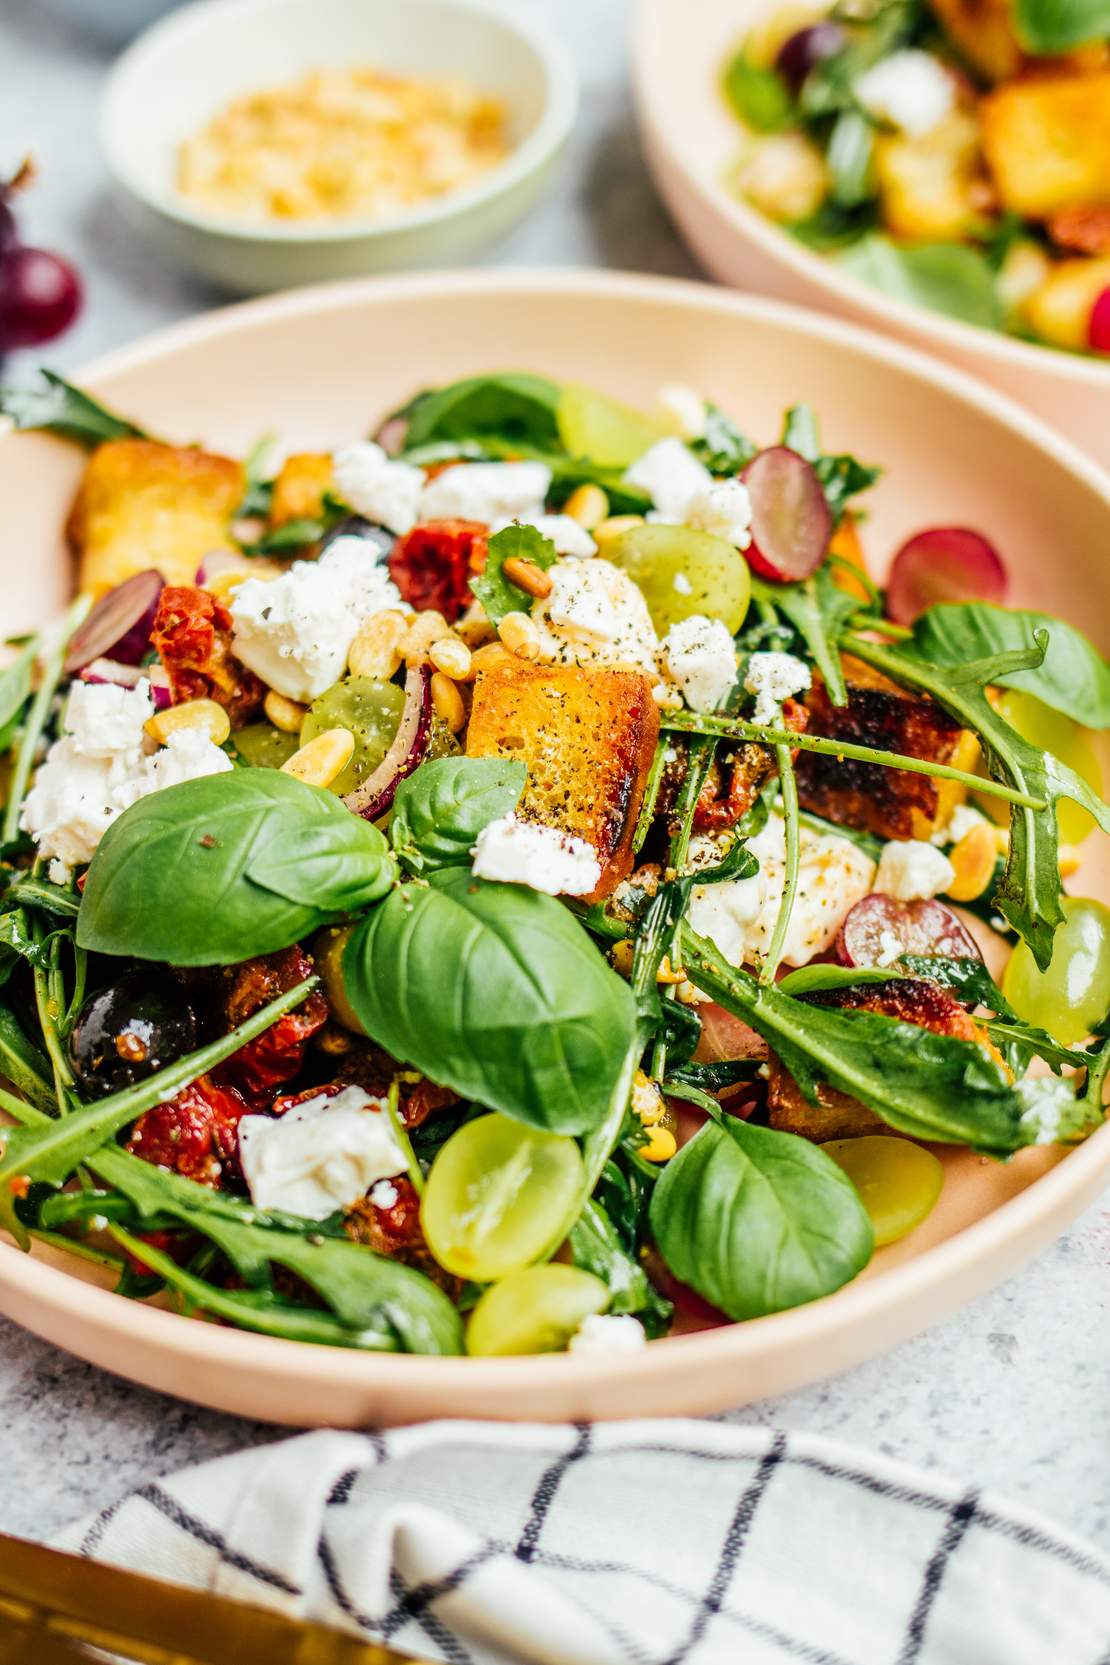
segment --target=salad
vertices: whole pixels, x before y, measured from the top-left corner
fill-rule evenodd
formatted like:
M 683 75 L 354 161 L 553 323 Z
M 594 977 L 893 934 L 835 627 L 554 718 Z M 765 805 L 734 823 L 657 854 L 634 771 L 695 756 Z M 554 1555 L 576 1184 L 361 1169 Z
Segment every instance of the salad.
M 1110 826 L 1090 731 L 1110 725 L 1110 666 L 1071 623 L 1005 605 L 1005 562 L 980 531 L 937 525 L 907 540 L 880 589 L 865 565 L 858 531 L 877 467 L 824 449 L 807 407 L 757 442 L 690 387 L 666 387 L 647 413 L 581 386 L 505 372 L 421 392 L 366 439 L 268 464 L 268 442 L 242 460 L 156 439 L 57 377 L 0 398 L 15 425 L 58 433 L 89 452 L 69 521 L 79 594 L 65 618 L 11 647 L 0 685 L 4 799 L 0 875 L 0 1216 L 8 1233 L 103 1263 L 121 1293 L 273 1336 L 373 1351 L 629 1353 L 675 1326 L 752 1319 L 829 1295 L 928 1215 L 944 1184 L 935 1146 L 965 1146 L 1001 1162 L 1028 1145 L 1077 1142 L 1101 1125 L 1110 1049 L 1110 909 L 1064 889 L 1082 839 Z
M 729 178 L 737 193 L 851 275 L 894 298 L 1049 346 L 1080 352 L 1110 353 L 1110 4 L 1094 0 L 838 0 L 830 11 L 782 4 L 754 29 L 726 67 L 724 93 L 751 135 Z

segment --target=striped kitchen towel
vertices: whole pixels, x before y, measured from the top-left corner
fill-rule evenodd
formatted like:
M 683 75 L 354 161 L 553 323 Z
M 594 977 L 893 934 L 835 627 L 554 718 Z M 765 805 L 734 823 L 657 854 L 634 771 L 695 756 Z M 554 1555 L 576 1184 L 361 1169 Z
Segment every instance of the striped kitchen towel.
M 1004 1665 L 1110 1665 L 1110 1558 L 1039 1517 L 954 1483 L 826 1440 L 704 1421 L 640 1421 L 590 1427 L 441 1423 L 376 1434 L 313 1433 L 208 1463 L 141 1489 L 66 1533 L 60 1547 L 321 1621 L 451 1665 Z

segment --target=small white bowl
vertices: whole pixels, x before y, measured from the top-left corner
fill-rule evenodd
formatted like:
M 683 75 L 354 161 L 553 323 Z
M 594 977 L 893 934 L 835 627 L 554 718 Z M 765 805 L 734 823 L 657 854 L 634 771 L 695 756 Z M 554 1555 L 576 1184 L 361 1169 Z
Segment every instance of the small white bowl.
M 110 170 L 172 259 L 229 289 L 249 293 L 368 273 L 465 262 L 504 234 L 533 206 L 545 188 L 572 126 L 577 108 L 576 77 L 565 49 L 541 29 L 496 10 L 484 0 L 201 0 L 152 27 L 122 55 L 108 80 L 101 112 L 101 139 Z M 457 76 L 501 99 L 508 109 L 511 154 L 476 184 L 389 219 L 248 224 L 195 210 L 175 188 L 176 147 L 236 96 L 295 79 L 314 68 L 364 64 L 418 76 Z

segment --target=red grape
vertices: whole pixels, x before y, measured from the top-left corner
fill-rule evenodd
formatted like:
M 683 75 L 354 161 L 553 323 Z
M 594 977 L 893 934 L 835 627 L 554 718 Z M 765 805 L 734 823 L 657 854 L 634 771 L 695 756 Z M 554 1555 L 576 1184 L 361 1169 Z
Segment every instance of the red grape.
M 798 30 L 789 37 L 780 49 L 774 66 L 796 96 L 814 66 L 839 52 L 846 42 L 845 32 L 837 23 L 824 21 Z
M 760 576 L 789 582 L 809 578 L 825 558 L 833 530 L 832 518 L 823 488 L 813 467 L 792 449 L 779 445 L 760 452 L 745 468 L 740 477 L 749 490 L 752 511 L 751 544 L 745 555 L 750 566 Z
M 8 248 L 15 243 L 17 235 L 15 217 L 8 200 L 6 190 L 0 190 L 0 256 Z
M 1008 573 L 993 545 L 976 531 L 960 527 L 934 527 L 916 534 L 901 547 L 894 559 L 887 582 L 887 611 L 893 622 L 910 624 L 929 607 L 937 603 L 976 600 L 999 604 L 1004 601 L 1008 586 Z
M 1089 344 L 1094 351 L 1110 355 L 1110 285 L 1102 290 L 1095 300 L 1089 323 L 1088 336 Z
M 78 275 L 69 263 L 46 251 L 15 244 L 8 246 L 0 260 L 0 349 L 38 345 L 53 339 L 72 323 L 82 304 L 82 286 Z
M 873 892 L 855 904 L 844 919 L 837 938 L 837 952 L 842 963 L 849 966 L 870 967 L 882 965 L 888 957 L 888 951 L 917 956 L 939 955 L 951 958 L 981 958 L 976 943 L 953 910 L 935 898 L 905 902 Z

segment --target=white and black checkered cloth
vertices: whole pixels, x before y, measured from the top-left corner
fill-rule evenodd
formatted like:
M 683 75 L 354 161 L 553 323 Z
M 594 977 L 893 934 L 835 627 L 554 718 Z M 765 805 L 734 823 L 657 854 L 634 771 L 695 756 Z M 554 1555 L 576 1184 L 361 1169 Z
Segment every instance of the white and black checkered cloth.
M 1110 1665 L 1110 1559 L 1039 1518 L 936 1477 L 823 1440 L 691 1420 L 567 1427 L 442 1423 L 372 1435 L 320 1432 L 221 1459 L 143 1488 L 65 1535 L 61 1547 L 327 1623 L 450 1665 L 973 1665 Z

